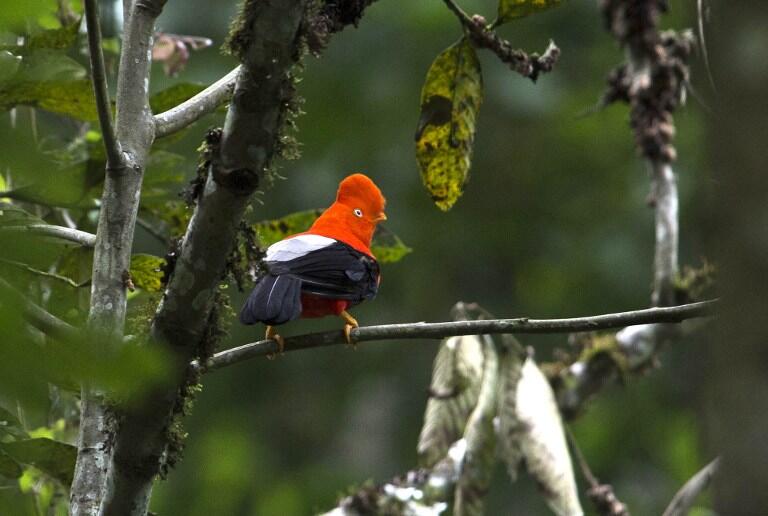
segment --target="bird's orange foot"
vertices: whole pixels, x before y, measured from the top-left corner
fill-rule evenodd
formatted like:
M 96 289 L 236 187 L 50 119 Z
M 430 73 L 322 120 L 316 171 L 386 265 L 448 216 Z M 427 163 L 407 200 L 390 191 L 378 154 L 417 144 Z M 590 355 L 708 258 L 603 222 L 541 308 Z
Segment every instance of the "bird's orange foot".
M 277 354 L 281 355 L 284 354 L 285 343 L 285 339 L 277 333 L 273 326 L 267 326 L 265 337 L 266 340 L 274 340 L 278 345 L 278 353 L 270 353 L 266 355 L 267 359 L 272 360 L 276 358 Z
M 356 343 L 352 341 L 351 334 L 352 329 L 359 327 L 357 320 L 350 314 L 345 310 L 339 315 L 345 320 L 344 333 L 346 341 L 346 345 L 354 350 L 358 349 Z

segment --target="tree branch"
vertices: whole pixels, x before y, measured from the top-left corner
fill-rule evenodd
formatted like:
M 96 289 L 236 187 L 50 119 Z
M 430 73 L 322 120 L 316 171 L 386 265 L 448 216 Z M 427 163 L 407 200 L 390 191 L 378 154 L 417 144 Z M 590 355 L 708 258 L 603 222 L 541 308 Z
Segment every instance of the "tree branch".
M 396 324 L 353 328 L 350 335 L 353 343 L 394 339 L 437 339 L 450 336 L 492 334 L 568 333 L 578 331 L 589 331 L 652 323 L 674 323 L 693 318 L 704 317 L 714 314 L 718 301 L 712 300 L 673 307 L 654 308 L 625 312 L 575 318 L 540 320 L 524 318 L 430 323 Z M 262 340 L 217 353 L 206 362 L 204 367 L 207 372 L 257 357 L 278 353 L 277 343 L 272 340 Z M 285 352 L 347 343 L 342 331 L 329 331 L 285 338 Z
M 551 72 L 560 55 L 560 50 L 551 40 L 543 55 L 535 53 L 529 54 L 522 50 L 513 48 L 510 42 L 502 38 L 489 26 L 484 18 L 478 14 L 471 17 L 456 4 L 454 0 L 444 0 L 445 4 L 456 16 L 468 35 L 471 42 L 477 47 L 491 50 L 497 57 L 514 71 L 525 77 L 530 78 L 534 83 L 541 73 Z
M 29 324 L 46 334 L 58 339 L 67 340 L 74 340 L 80 338 L 81 335 L 78 329 L 52 315 L 38 305 L 34 303 L 0 277 L 0 287 L 8 293 L 14 302 L 22 307 L 22 314 Z
M 121 167 L 124 161 L 119 142 L 116 138 L 112 118 L 112 110 L 109 98 L 102 46 L 102 39 L 98 7 L 98 0 L 86 0 L 84 5 L 87 28 L 87 33 L 93 86 L 99 120 L 107 158 L 107 168 Z
M 144 167 L 154 137 L 154 126 L 148 100 L 152 42 L 155 22 L 167 0 L 133 0 L 130 9 L 130 15 L 125 22 L 116 97 L 116 137 L 123 151 L 123 159 L 118 167 L 107 166 L 94 252 L 91 300 L 88 323 L 95 336 L 100 334 L 118 338 L 122 337 L 126 311 L 126 291 L 123 277 L 130 268 L 130 260 Z M 107 478 L 115 466 L 111 464 L 114 435 L 114 418 L 110 416 L 105 394 L 84 384 L 81 399 L 81 420 L 78 439 L 78 455 L 73 482 L 70 492 L 70 515 L 75 516 L 95 516 L 101 510 L 107 513 L 124 513 L 123 507 L 109 507 L 110 494 L 106 488 L 120 489 L 119 479 L 107 483 Z
M 659 0 L 601 0 L 600 4 L 607 28 L 625 50 L 626 62 L 615 68 L 608 77 L 608 89 L 602 98 L 605 104 L 621 101 L 630 105 L 630 123 L 638 151 L 644 158 L 650 171 L 651 183 L 649 203 L 655 210 L 655 241 L 652 304 L 656 306 L 670 306 L 675 304 L 675 284 L 678 274 L 679 223 L 678 218 L 678 190 L 672 165 L 677 155 L 672 143 L 675 131 L 673 113 L 684 101 L 689 75 L 687 60 L 693 47 L 689 33 L 659 32 L 659 16 L 666 8 L 666 3 Z M 679 327 L 656 323 L 626 327 L 612 336 L 595 336 L 594 339 L 614 339 L 610 344 L 613 353 L 586 353 L 584 358 L 565 367 L 558 373 L 560 385 L 569 387 L 557 391 L 562 412 L 572 418 L 588 398 L 618 376 L 621 370 L 639 371 L 653 364 L 656 354 L 663 344 L 682 335 Z
M 152 340 L 168 348 L 174 358 L 166 385 L 155 388 L 139 403 L 126 407 L 115 442 L 110 487 L 104 513 L 143 516 L 146 512 L 153 482 L 161 468 L 170 468 L 178 458 L 179 437 L 171 434 L 169 428 L 174 417 L 180 417 L 188 385 L 198 381 L 188 363 L 195 357 L 208 354 L 206 336 L 217 291 L 230 252 L 233 246 L 236 228 L 244 213 L 250 198 L 275 156 L 288 107 L 294 91 L 293 67 L 301 55 L 299 30 L 309 0 L 285 2 L 267 2 L 247 0 L 233 32 L 237 41 L 236 53 L 242 62 L 220 142 L 210 142 L 212 158 L 207 179 L 186 232 L 174 271 L 152 324 Z
M 0 227 L 0 232 L 11 232 L 28 233 L 52 237 L 72 242 L 85 247 L 94 247 L 96 240 L 96 235 L 79 230 L 60 226 L 44 224 L 34 224 L 23 226 L 8 226 Z
M 191 124 L 206 115 L 214 111 L 231 97 L 234 89 L 237 76 L 240 72 L 240 65 L 206 89 L 175 107 L 154 117 L 155 129 L 155 137 L 159 138 L 176 132 Z

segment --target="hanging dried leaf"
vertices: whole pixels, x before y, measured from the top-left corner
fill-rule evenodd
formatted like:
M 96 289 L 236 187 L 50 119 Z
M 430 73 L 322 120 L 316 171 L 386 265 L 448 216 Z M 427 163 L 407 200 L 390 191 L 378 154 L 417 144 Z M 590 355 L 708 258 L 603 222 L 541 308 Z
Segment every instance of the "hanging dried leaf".
M 523 363 L 519 356 L 511 350 L 500 355 L 498 391 L 498 424 L 497 428 L 499 444 L 498 449 L 498 454 L 505 464 L 512 480 L 516 479 L 518 468 L 523 456 L 520 447 L 520 438 L 526 427 L 521 425 L 517 415 L 517 390 L 521 376 Z
M 584 514 L 579 499 L 571 461 L 561 418 L 552 389 L 547 380 L 534 361 L 530 357 L 523 364 L 516 394 L 516 419 L 520 431 L 516 434 L 518 442 L 511 445 L 511 447 L 519 446 L 529 472 L 539 484 L 546 501 L 554 513 L 560 516 L 576 516 Z
M 483 372 L 483 351 L 481 339 L 476 336 L 449 337 L 442 342 L 434 362 L 430 392 L 431 396 L 427 404 L 422 428 L 417 448 L 421 465 L 425 467 L 432 467 L 445 456 L 451 445 L 463 435 L 467 421 L 478 401 Z
M 558 6 L 562 0 L 499 0 L 498 9 L 498 13 L 499 23 L 504 23 L 514 19 L 523 17 L 547 9 Z
M 457 483 L 454 498 L 454 514 L 458 516 L 480 516 L 484 514 L 484 499 L 490 485 L 496 457 L 496 435 L 494 429 L 494 419 L 497 412 L 497 388 L 499 368 L 498 354 L 491 336 L 482 336 L 483 342 L 483 359 L 482 381 L 477 402 L 467 422 L 464 437 L 467 446 L 465 458 L 460 476 Z
M 483 87 L 480 63 L 473 47 L 465 38 L 438 55 L 428 71 L 421 95 L 421 112 L 416 133 L 416 155 L 424 184 L 438 207 L 443 210 L 450 209 L 463 192 L 470 166 L 478 112 L 483 99 Z

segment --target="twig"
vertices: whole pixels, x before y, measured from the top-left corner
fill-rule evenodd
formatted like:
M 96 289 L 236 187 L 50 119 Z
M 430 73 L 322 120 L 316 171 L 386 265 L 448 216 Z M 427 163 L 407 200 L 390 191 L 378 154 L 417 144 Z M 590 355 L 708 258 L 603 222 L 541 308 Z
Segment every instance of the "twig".
M 694 502 L 701 492 L 709 486 L 713 477 L 718 471 L 720 461 L 719 456 L 703 468 L 684 484 L 680 490 L 675 495 L 663 514 L 663 516 L 683 516 L 687 514 Z
M 73 326 L 59 319 L 28 299 L 4 280 L 0 278 L 0 287 L 9 294 L 14 302 L 22 307 L 22 316 L 26 319 L 28 323 L 44 333 L 56 338 L 67 340 L 74 340 L 81 337 L 80 331 Z
M 107 157 L 107 168 L 112 169 L 121 167 L 124 161 L 119 142 L 116 137 L 112 119 L 112 109 L 110 104 L 102 46 L 102 37 L 99 19 L 98 0 L 85 0 L 85 12 L 92 79 L 98 115 Z
M 6 264 L 26 271 L 32 274 L 55 280 L 74 288 L 80 288 L 87 285 L 90 281 L 90 279 L 81 284 L 80 284 L 65 276 L 54 273 L 41 270 L 30 266 L 24 263 L 18 262 L 12 260 L 0 259 L 0 263 Z
M 498 36 L 491 26 L 487 25 L 486 21 L 481 15 L 475 15 L 471 17 L 452 0 L 443 0 L 448 8 L 454 13 L 469 36 L 470 41 L 477 47 L 489 49 L 496 54 L 499 59 L 519 74 L 530 79 L 535 82 L 541 73 L 546 73 L 552 70 L 560 55 L 560 50 L 551 40 L 543 55 L 535 53 L 529 54 L 522 50 L 513 48 L 510 42 Z
M 178 131 L 191 124 L 207 114 L 212 112 L 231 97 L 237 76 L 240 72 L 240 66 L 238 66 L 206 89 L 175 107 L 167 111 L 154 116 L 155 130 L 156 137 L 163 137 Z
M 159 231 L 148 221 L 142 218 L 137 216 L 137 224 L 144 229 L 148 233 L 166 247 L 168 244 L 168 238 Z
M 430 323 L 411 323 L 361 327 L 352 329 L 350 336 L 353 343 L 392 339 L 432 339 L 463 335 L 532 333 L 568 333 L 576 331 L 590 331 L 651 323 L 672 323 L 713 314 L 718 301 L 712 300 L 671 307 L 656 308 L 576 318 L 538 320 L 525 318 Z M 215 354 L 205 365 L 205 370 L 214 370 L 252 358 L 277 353 L 279 344 L 273 340 L 261 340 Z M 329 331 L 285 338 L 285 352 L 346 343 L 343 331 Z
M 566 434 L 573 453 L 578 463 L 583 476 L 589 485 L 587 491 L 587 495 L 594 505 L 601 516 L 630 516 L 628 509 L 616 496 L 611 485 L 607 484 L 601 484 L 590 468 L 570 428 L 566 426 Z
M 35 224 L 23 226 L 8 226 L 0 228 L 0 232 L 23 232 L 63 239 L 87 247 L 94 247 L 96 240 L 96 235 L 76 229 L 71 229 L 66 227 L 46 224 Z

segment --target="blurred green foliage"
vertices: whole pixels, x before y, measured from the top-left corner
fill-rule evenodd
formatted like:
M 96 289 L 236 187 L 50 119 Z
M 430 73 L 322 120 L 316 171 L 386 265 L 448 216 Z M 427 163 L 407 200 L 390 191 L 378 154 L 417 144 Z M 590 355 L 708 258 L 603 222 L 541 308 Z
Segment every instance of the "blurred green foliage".
M 257 198 L 248 217 L 267 241 L 281 237 L 268 224 L 331 202 L 339 180 L 353 170 L 373 176 L 388 198 L 388 232 L 376 236 L 398 256 L 373 249 L 383 262 L 408 257 L 384 267 L 380 297 L 355 309 L 361 324 L 445 319 L 456 300 L 477 301 L 499 316 L 569 316 L 636 308 L 648 304 L 653 254 L 652 213 L 644 207 L 648 179 L 635 155 L 625 109 L 594 110 L 608 70 L 622 59 L 593 4 L 572 2 L 498 29 L 503 36 L 527 50 L 541 50 L 552 37 L 564 52 L 557 69 L 534 85 L 512 73 L 489 55 L 478 56 L 484 70 L 484 107 L 471 127 L 475 136 L 471 178 L 455 208 L 443 214 L 425 196 L 413 150 L 413 130 L 420 117 L 420 93 L 430 62 L 462 33 L 454 17 L 439 0 L 401 4 L 375 1 L 359 25 L 335 36 L 321 58 L 307 60 L 299 88 L 307 114 L 298 120 L 303 159 L 282 165 L 285 179 Z M 272 362 L 252 361 L 209 375 L 189 422 L 186 458 L 155 490 L 152 509 L 163 515 L 250 514 L 279 515 L 307 514 L 328 508 L 347 487 L 371 478 L 381 481 L 416 465 L 416 446 L 436 344 L 425 341 L 364 346 L 355 353 L 340 348 L 307 351 Z M 33 0 L 0 11 L 0 225 L 47 222 L 95 232 L 104 162 L 82 41 L 73 24 L 57 22 L 55 1 Z M 127 397 L 163 377 L 164 361 L 149 345 L 132 346 L 102 338 L 56 344 L 23 323 L 21 307 L 0 289 L 0 514 L 65 513 L 67 495 L 58 470 L 33 458 L 35 446 L 75 442 L 77 382 L 88 379 Z M 598 477 L 611 484 L 635 514 L 659 514 L 677 488 L 708 459 L 699 452 L 694 369 L 688 366 L 689 341 L 666 351 L 664 367 L 650 376 L 604 392 L 574 425 L 575 434 Z M 153 257 L 131 272 L 138 291 L 130 297 L 129 311 L 144 327 L 155 305 L 161 257 L 168 251 L 170 237 L 180 236 L 191 212 L 177 195 L 195 175 L 196 151 L 205 128 L 223 123 L 219 110 L 183 132 L 156 142 L 146 173 L 134 254 Z M 0 232 L 0 276 L 33 301 L 69 323 L 82 325 L 87 318 L 90 251 L 59 240 Z M 699 151 L 707 120 L 694 101 L 677 118 L 682 217 L 682 263 L 697 262 L 705 232 L 693 217 L 707 192 L 707 157 Z M 213 48 L 197 51 L 177 80 L 164 76 L 161 65 L 154 65 L 151 86 L 153 110 L 166 110 L 226 74 L 236 63 Z M 161 31 L 210 37 L 220 45 L 236 5 L 190 0 L 168 4 L 158 23 Z M 512 486 L 499 470 L 489 495 L 488 514 L 548 514 L 532 482 L 524 478 Z M 467 12 L 509 18 L 528 13 L 514 1 L 468 0 L 460 3 Z M 567 346 L 562 336 L 522 338 L 545 361 L 554 346 Z M 674 4 L 666 22 L 671 26 L 694 26 L 694 6 Z M 235 325 L 228 346 L 259 339 L 258 331 Z M 327 328 L 334 323 L 320 320 L 291 323 L 287 334 Z M 78 287 L 14 266 L 14 262 L 71 279 Z M 300 231 L 312 221 L 304 214 L 287 231 Z M 107 51 L 112 86 L 117 55 Z M 707 91 L 695 68 L 694 87 Z

